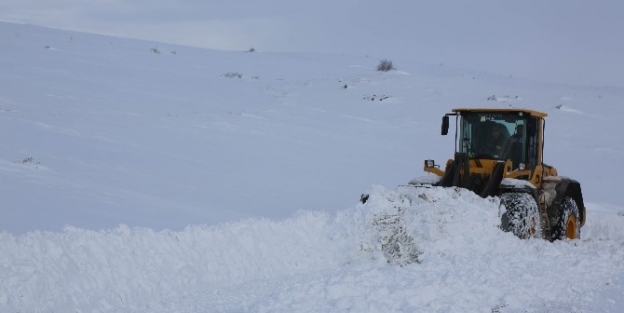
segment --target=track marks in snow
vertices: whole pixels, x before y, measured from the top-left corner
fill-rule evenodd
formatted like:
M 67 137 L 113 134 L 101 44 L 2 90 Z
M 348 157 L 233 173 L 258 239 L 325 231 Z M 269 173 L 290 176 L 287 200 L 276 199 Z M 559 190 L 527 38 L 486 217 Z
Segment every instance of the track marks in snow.
M 556 108 L 562 111 L 567 112 L 581 114 L 586 114 L 581 111 L 576 109 L 574 109 L 572 108 L 562 104 L 558 105 L 557 104 Z

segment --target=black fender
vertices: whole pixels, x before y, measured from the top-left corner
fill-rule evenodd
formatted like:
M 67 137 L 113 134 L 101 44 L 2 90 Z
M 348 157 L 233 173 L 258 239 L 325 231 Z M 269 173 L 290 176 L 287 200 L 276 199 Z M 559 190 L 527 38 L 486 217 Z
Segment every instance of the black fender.
M 553 216 L 558 221 L 560 214 L 560 209 L 562 201 L 565 197 L 569 197 L 573 199 L 576 203 L 579 209 L 579 215 L 581 228 L 584 224 L 586 219 L 586 212 L 582 195 L 581 187 L 579 182 L 570 178 L 562 177 L 560 182 L 555 186 L 556 196 L 554 200 L 548 208 L 548 213 L 551 218 L 554 222 Z

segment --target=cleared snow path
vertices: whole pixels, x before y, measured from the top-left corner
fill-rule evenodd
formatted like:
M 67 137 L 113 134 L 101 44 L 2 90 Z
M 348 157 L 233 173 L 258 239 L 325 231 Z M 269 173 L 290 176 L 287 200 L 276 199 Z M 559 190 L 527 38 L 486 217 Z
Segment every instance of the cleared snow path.
M 121 227 L 112 230 L 96 231 L 68 227 L 61 233 L 35 232 L 22 235 L 0 234 L 0 311 L 5 312 L 300 312 L 607 312 L 610 308 L 622 305 L 624 263 L 624 217 L 616 214 L 590 212 L 582 241 L 560 241 L 552 243 L 540 240 L 520 240 L 498 229 L 498 205 L 496 199 L 482 199 L 465 190 L 403 187 L 393 191 L 376 186 L 367 203 L 332 215 L 312 211 L 284 221 L 251 220 L 211 227 L 194 226 L 178 232 Z M 413 252 L 392 258 L 388 248 L 393 238 L 398 240 L 401 252 Z M 398 228 L 404 236 L 392 236 Z

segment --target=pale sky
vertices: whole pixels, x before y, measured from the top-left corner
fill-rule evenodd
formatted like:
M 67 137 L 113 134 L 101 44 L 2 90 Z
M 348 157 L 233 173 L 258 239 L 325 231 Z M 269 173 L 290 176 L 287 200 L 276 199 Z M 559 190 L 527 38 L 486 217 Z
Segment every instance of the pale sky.
M 324 0 L 312 1 L 280 0 L 190 0 L 184 1 L 162 0 L 92 0 L 87 2 L 78 0 L 3 0 L 0 4 L 0 20 L 72 30 L 224 50 L 246 50 L 252 47 L 259 51 L 342 53 L 365 55 L 374 57 L 458 66 L 519 77 L 574 84 L 624 87 L 624 19 L 620 18 L 624 10 L 624 2 L 615 0 L 595 1 L 568 0 L 482 1 L 449 0 L 431 1 L 397 0 L 384 2 L 372 0 Z

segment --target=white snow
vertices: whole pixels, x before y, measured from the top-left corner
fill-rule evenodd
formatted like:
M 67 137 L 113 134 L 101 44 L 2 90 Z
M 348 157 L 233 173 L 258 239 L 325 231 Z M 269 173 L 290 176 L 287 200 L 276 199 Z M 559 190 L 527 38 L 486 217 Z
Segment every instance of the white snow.
M 531 188 L 535 188 L 532 184 L 525 180 L 513 179 L 509 178 L 505 178 L 501 181 L 501 185 L 504 185 L 516 188 L 521 188 L 526 187 Z
M 0 312 L 598 312 L 624 312 L 624 214 L 617 188 L 623 170 L 617 164 L 624 159 L 624 143 L 614 132 L 624 94 L 622 88 L 568 85 L 524 80 L 497 74 L 420 62 L 417 56 L 394 63 L 401 71 L 382 73 L 373 70 L 383 57 L 303 53 L 224 52 L 0 22 L 0 176 L 3 182 L 0 186 Z M 580 181 L 588 213 L 579 241 L 521 240 L 498 229 L 498 199 L 483 199 L 465 190 L 399 186 L 422 173 L 422 160 L 431 159 L 442 165 L 453 153 L 453 136 L 439 136 L 441 116 L 454 107 L 478 106 L 505 107 L 510 105 L 548 112 L 545 158 L 561 174 Z M 519 95 L 512 101 L 487 101 L 493 95 Z M 357 202 L 364 191 L 371 195 L 366 205 Z M 394 238 L 400 243 L 400 256 L 391 250 Z
M 421 176 L 414 178 L 413 179 L 409 181 L 409 184 L 418 186 L 423 185 L 432 185 L 439 182 L 441 180 L 441 176 L 439 176 L 434 174 L 430 174 L 426 176 Z

